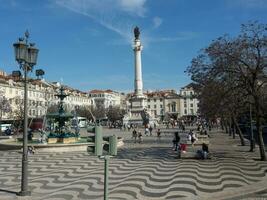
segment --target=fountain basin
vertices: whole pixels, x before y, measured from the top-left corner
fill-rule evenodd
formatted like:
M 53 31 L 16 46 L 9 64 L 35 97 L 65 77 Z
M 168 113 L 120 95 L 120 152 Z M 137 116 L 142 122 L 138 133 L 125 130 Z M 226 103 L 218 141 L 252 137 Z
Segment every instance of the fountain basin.
M 94 142 L 87 142 L 88 138 L 86 137 L 81 137 L 80 139 L 73 143 L 65 143 L 61 142 L 53 143 L 42 143 L 38 142 L 38 140 L 29 141 L 28 146 L 31 146 L 35 148 L 36 152 L 62 152 L 83 151 L 87 151 L 89 147 L 90 148 L 94 148 L 95 145 Z M 10 139 L 6 139 L 0 140 L 0 150 L 21 150 L 23 145 L 21 139 L 16 139 L 12 138 Z M 117 148 L 123 146 L 123 138 L 118 138 Z M 103 146 L 108 145 L 108 141 L 103 141 Z

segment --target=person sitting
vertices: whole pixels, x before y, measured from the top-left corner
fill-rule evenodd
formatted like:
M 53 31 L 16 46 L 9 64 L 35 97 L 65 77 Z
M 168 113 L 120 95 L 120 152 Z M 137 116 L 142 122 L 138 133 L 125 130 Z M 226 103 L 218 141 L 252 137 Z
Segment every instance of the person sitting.
M 35 152 L 35 148 L 32 146 L 28 146 L 28 154 L 34 154 Z
M 202 149 L 197 151 L 197 156 L 202 159 L 207 159 L 208 157 L 209 149 L 207 144 L 205 143 L 202 144 Z

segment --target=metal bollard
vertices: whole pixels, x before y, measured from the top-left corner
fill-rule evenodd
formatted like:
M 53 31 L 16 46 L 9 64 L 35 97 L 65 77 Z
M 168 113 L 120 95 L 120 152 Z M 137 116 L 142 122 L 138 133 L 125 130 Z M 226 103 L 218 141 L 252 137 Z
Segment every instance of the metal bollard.
M 102 147 L 103 143 L 102 128 L 101 126 L 96 126 L 95 129 L 95 155 L 97 156 L 101 156 L 103 151 L 103 145 Z
M 114 136 L 110 136 L 109 139 L 109 155 L 116 156 L 117 154 L 117 136 L 113 135 Z

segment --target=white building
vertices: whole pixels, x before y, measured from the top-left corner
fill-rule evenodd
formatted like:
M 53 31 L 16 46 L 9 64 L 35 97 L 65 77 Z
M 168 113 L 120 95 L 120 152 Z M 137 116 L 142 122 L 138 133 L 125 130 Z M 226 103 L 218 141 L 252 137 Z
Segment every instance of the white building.
M 180 97 L 176 92 L 175 90 L 161 90 L 163 91 L 147 92 L 146 94 L 148 98 L 147 101 L 147 106 L 154 114 L 156 118 L 163 120 L 167 114 L 170 118 L 176 119 L 179 117 L 180 117 Z
M 196 97 L 196 94 L 193 87 L 193 84 L 188 84 L 188 85 L 182 88 L 181 87 L 180 94 L 181 97 L 180 102 L 180 110 L 181 116 L 196 115 L 198 114 L 198 105 L 199 101 Z
M 110 90 L 93 90 L 89 92 L 89 97 L 91 101 L 91 105 L 95 107 L 99 107 L 108 108 L 111 106 L 121 106 L 121 94 L 118 92 Z
M 41 117 L 45 115 L 49 106 L 58 104 L 59 100 L 55 95 L 59 93 L 60 84 L 56 83 L 49 83 L 44 80 L 36 79 L 29 79 L 28 88 L 28 116 L 33 118 L 37 117 Z M 0 91 L 3 96 L 8 100 L 11 106 L 12 111 L 9 113 L 2 113 L 2 119 L 14 119 L 18 117 L 17 115 L 23 115 L 24 89 L 24 85 L 23 81 L 1 72 L 0 75 Z M 67 89 L 65 91 L 69 96 L 64 100 L 66 104 L 65 104 L 68 110 L 73 110 L 77 106 L 90 106 L 91 102 L 87 93 L 65 86 L 63 87 Z

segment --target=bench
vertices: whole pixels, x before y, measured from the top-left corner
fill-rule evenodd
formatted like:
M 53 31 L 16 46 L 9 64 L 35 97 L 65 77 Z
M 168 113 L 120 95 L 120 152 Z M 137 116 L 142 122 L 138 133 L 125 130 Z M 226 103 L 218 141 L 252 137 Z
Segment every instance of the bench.
M 189 159 L 200 159 L 199 155 L 197 154 L 197 150 L 191 150 L 187 151 L 177 151 L 177 155 L 179 156 L 176 156 L 180 159 L 186 158 Z M 210 153 L 207 154 L 207 159 L 211 159 Z
M 178 159 L 179 158 L 196 158 L 196 152 L 192 151 L 181 151 L 176 153 L 178 154 Z M 180 153 L 180 156 L 179 154 Z

